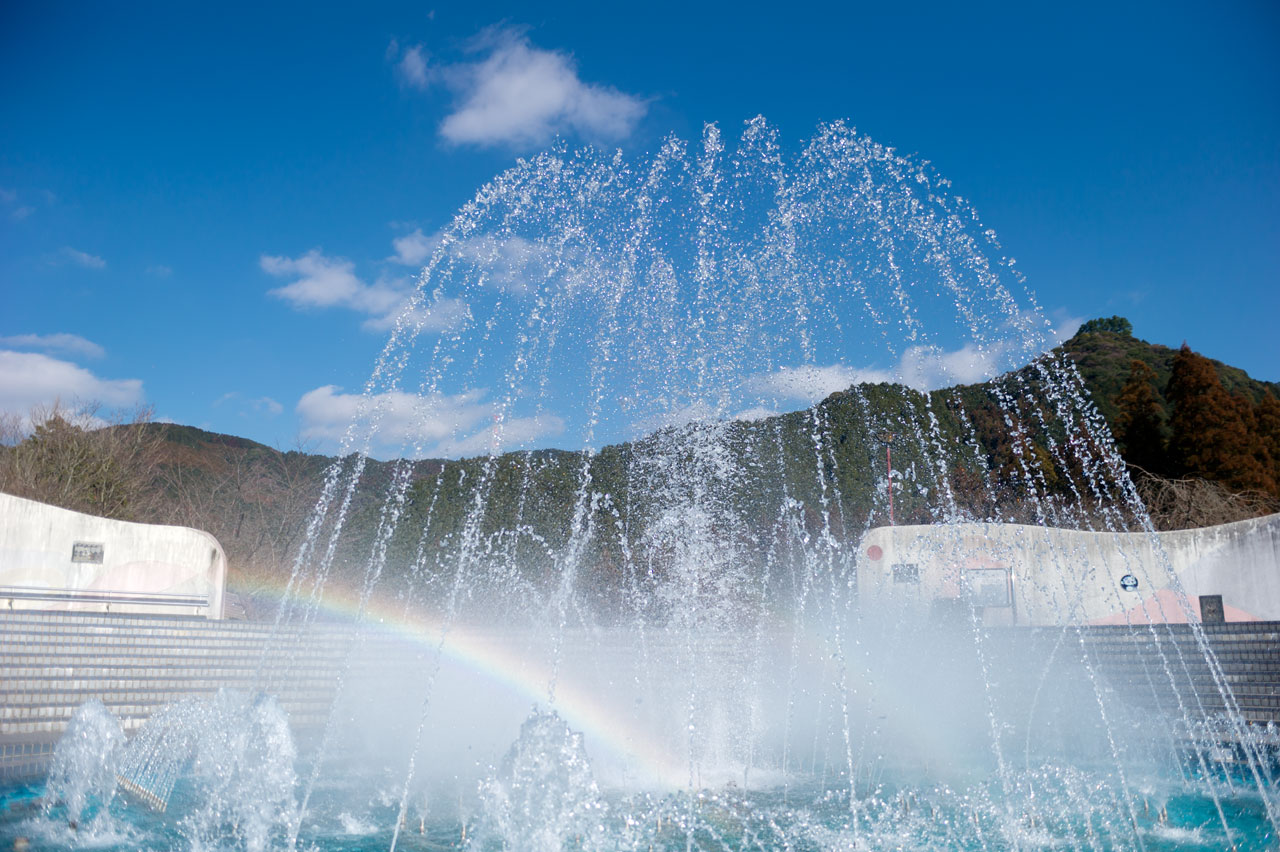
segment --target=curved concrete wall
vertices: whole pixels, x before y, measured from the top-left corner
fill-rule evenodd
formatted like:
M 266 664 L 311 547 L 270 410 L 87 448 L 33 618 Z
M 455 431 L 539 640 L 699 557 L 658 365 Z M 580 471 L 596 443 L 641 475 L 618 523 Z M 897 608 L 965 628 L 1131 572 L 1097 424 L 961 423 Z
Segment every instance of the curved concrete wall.
M 45 610 L 186 615 L 222 618 L 227 559 L 220 545 L 211 535 L 191 528 L 123 522 L 87 515 L 0 493 L 0 607 L 12 610 Z
M 1226 621 L 1280 620 L 1280 514 L 1208 528 L 1151 534 L 1087 532 L 1013 524 L 970 524 L 879 527 L 865 534 L 858 557 L 858 591 L 863 601 L 880 601 L 930 613 L 964 599 L 982 607 L 984 622 L 990 625 L 1112 624 L 1181 622 L 1200 620 L 1200 595 L 1221 595 Z

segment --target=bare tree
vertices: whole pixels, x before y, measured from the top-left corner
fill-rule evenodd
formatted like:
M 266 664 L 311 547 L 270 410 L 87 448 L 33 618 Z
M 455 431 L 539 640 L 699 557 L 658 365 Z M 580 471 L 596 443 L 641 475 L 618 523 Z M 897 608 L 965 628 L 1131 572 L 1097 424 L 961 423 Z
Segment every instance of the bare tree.
M 170 457 L 160 468 L 158 487 L 168 496 L 164 522 L 197 527 L 215 535 L 228 555 L 229 581 L 251 618 L 257 608 L 254 604 L 287 576 L 323 479 L 316 474 L 324 459 L 311 455 L 299 441 L 298 448 L 288 451 L 257 446 L 207 444 L 195 456 L 184 456 L 181 447 L 173 446 Z
M 1267 493 L 1256 491 L 1233 492 L 1219 483 L 1199 478 L 1171 479 L 1152 474 L 1133 466 L 1135 484 L 1156 528 L 1163 531 L 1195 528 L 1234 522 L 1262 516 L 1280 511 L 1280 502 Z
M 161 453 L 162 438 L 149 426 L 153 412 L 148 408 L 103 413 L 99 405 L 68 407 L 56 401 L 53 405 L 33 408 L 24 418 L 10 414 L 0 421 L 0 490 L 15 495 L 90 514 L 125 520 L 147 520 L 156 512 L 156 495 L 152 485 Z

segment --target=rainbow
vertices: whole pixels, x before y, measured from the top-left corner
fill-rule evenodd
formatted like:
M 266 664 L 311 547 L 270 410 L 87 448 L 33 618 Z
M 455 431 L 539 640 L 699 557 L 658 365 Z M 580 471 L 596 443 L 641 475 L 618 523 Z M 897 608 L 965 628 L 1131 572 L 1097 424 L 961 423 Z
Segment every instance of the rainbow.
M 590 753 L 602 749 L 627 770 L 628 777 L 637 782 L 668 788 L 689 786 L 692 776 L 687 755 L 681 757 L 666 743 L 640 727 L 624 709 L 606 700 L 599 689 L 576 682 L 561 669 L 552 695 L 553 672 L 549 660 L 521 652 L 511 643 L 495 642 L 495 634 L 455 622 L 446 629 L 443 622 L 426 613 L 406 613 L 402 604 L 370 600 L 361 618 L 358 594 L 331 586 L 325 588 L 318 608 L 332 619 L 375 627 L 391 636 L 419 646 L 519 696 L 557 712 L 574 729 L 584 734 Z M 269 591 L 281 601 L 287 590 L 282 585 Z
M 495 641 L 496 634 L 456 623 L 449 626 L 427 613 L 406 613 L 403 604 L 371 600 L 361 618 L 358 594 L 335 586 L 327 586 L 318 607 L 329 618 L 353 624 L 360 622 L 424 649 L 524 699 L 557 712 L 574 729 L 584 734 L 584 742 L 593 758 L 605 757 L 624 769 L 628 783 L 664 789 L 694 788 L 697 775 L 687 752 L 669 738 L 662 738 L 638 724 L 631 709 L 610 701 L 597 686 L 578 682 L 564 668 L 557 674 L 555 692 L 551 696 L 552 668 L 546 654 L 524 653 L 515 643 Z M 896 709 L 890 724 L 902 731 L 910 731 L 919 748 L 938 756 L 952 756 L 956 745 L 935 729 L 935 725 L 915 703 L 901 696 L 892 683 L 867 681 L 851 670 L 849 688 L 878 705 Z M 829 640 L 803 628 L 785 640 L 797 642 L 796 652 L 813 660 L 830 657 Z M 285 596 L 284 586 L 270 589 L 278 600 Z

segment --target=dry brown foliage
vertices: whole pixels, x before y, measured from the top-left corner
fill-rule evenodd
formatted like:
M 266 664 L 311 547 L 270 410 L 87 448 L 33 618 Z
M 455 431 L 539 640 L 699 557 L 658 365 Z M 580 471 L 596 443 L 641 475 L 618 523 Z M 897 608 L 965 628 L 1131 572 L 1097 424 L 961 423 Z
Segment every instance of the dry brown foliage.
M 57 402 L 49 406 L 37 406 L 25 415 L 5 414 L 0 417 L 0 491 L 72 510 L 120 520 L 149 520 L 159 510 L 159 497 L 152 486 L 160 458 L 162 439 L 155 431 L 147 428 L 153 415 L 149 407 L 104 413 L 99 405 L 69 407 Z
M 1216 482 L 1200 478 L 1170 479 L 1146 472 L 1139 468 L 1133 468 L 1133 481 L 1156 529 L 1166 531 L 1197 528 L 1235 522 L 1263 516 L 1280 511 L 1280 501 L 1265 492 L 1257 491 L 1234 492 Z
M 267 597 L 288 575 L 322 482 L 306 446 L 290 452 L 261 448 L 255 452 L 197 453 L 189 448 L 169 445 L 168 456 L 159 468 L 157 484 L 167 496 L 165 511 L 155 519 L 159 522 L 189 526 L 209 532 L 220 541 L 228 558 L 229 586 L 233 587 L 251 616 L 261 614 L 256 597 Z

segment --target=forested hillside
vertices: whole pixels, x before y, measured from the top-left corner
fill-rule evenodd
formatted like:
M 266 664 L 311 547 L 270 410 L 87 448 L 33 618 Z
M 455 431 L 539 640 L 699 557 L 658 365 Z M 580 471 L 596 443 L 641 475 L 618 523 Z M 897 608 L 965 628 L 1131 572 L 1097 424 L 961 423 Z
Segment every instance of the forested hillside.
M 745 554 L 777 546 L 779 525 L 846 539 L 887 520 L 885 437 L 892 435 L 897 523 L 952 517 L 1090 525 L 1106 510 L 1078 484 L 1089 476 L 1059 453 L 1068 436 L 1037 394 L 1050 363 L 1057 372 L 1075 367 L 1159 527 L 1172 528 L 1222 522 L 1275 511 L 1280 496 L 1280 387 L 1183 348 L 1176 350 L 1134 338 L 1127 320 L 1115 317 L 1087 323 L 1042 363 L 983 384 L 923 393 L 894 384 L 862 385 L 834 394 L 810 409 L 755 421 L 693 424 L 587 454 L 552 449 L 461 461 L 365 462 L 334 562 L 334 576 L 356 584 L 372 547 L 384 496 L 398 473 L 408 482 L 405 516 L 389 546 L 388 581 L 392 587 L 411 569 L 431 581 L 463 534 L 478 538 L 497 564 L 518 563 L 525 574 L 550 574 L 572 531 L 571 517 L 590 527 L 588 559 L 602 606 L 618 605 L 622 563 L 651 565 L 650 582 L 659 582 L 670 544 L 659 535 L 667 512 L 688 496 L 670 492 L 670 471 L 646 467 L 654 457 L 683 468 L 685 482 L 713 483 L 719 515 L 706 522 L 732 525 Z M 55 409 L 25 433 L 14 420 L 0 449 L 0 490 L 91 513 L 130 520 L 187 525 L 210 531 L 225 545 L 234 587 L 247 594 L 279 585 L 288 575 L 328 471 L 356 463 L 297 450 L 283 451 L 245 439 L 134 417 L 106 428 L 84 429 Z M 710 446 L 729 454 L 744 478 L 718 482 L 700 468 L 713 463 L 698 450 Z M 466 529 L 478 487 L 484 487 L 484 512 Z M 1071 511 L 1044 514 L 1055 493 Z

